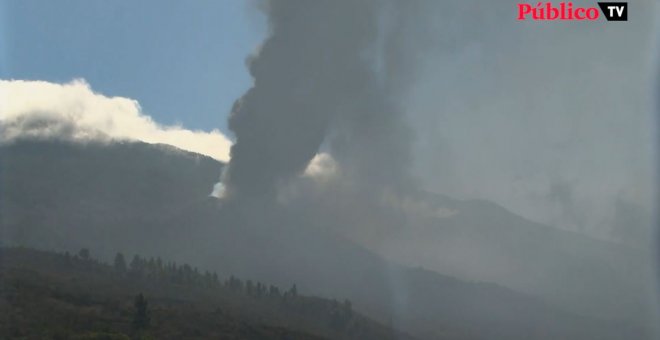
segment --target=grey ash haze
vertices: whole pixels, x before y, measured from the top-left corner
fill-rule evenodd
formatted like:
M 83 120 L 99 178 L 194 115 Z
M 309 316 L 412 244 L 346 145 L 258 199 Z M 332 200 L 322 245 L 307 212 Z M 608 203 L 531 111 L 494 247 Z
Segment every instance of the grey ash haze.
M 655 2 L 649 0 L 632 2 L 630 23 L 521 23 L 510 19 L 516 1 L 489 3 L 470 1 L 441 4 L 428 1 L 300 4 L 293 2 L 261 3 L 270 27 L 267 39 L 247 61 L 255 85 L 234 104 L 229 125 L 236 138 L 231 161 L 224 179 L 228 192 L 272 193 L 301 173 L 317 152 L 330 152 L 348 177 L 357 176 L 359 183 L 373 181 L 373 186 L 398 191 L 421 185 L 427 190 L 465 199 L 490 199 L 530 219 L 599 237 L 641 244 L 650 237 L 648 225 L 652 212 L 653 155 L 652 114 L 653 49 L 657 31 Z M 630 228 L 635 236 L 624 236 L 623 228 Z M 574 4 L 589 5 L 588 0 Z
M 233 107 L 229 125 L 236 139 L 224 179 L 226 199 L 258 197 L 290 203 L 311 222 L 342 231 L 347 236 L 380 254 L 411 265 L 422 265 L 471 279 L 488 279 L 538 294 L 540 281 L 507 266 L 516 259 L 491 248 L 476 236 L 465 243 L 455 240 L 444 243 L 442 233 L 429 234 L 426 218 L 459 218 L 473 209 L 442 198 L 432 203 L 422 198 L 429 192 L 445 194 L 461 199 L 491 199 L 529 219 L 604 240 L 623 243 L 647 253 L 652 245 L 653 182 L 653 110 L 654 50 L 657 37 L 656 4 L 650 0 L 630 3 L 630 23 L 521 23 L 511 19 L 515 1 L 497 2 L 463 1 L 459 3 L 409 2 L 289 2 L 268 2 L 261 5 L 270 25 L 269 36 L 247 63 L 255 84 Z M 326 152 L 337 162 L 330 182 L 312 183 L 301 175 L 315 155 Z M 496 245 L 501 238 L 519 244 L 530 243 L 526 235 L 503 233 L 489 240 Z M 555 287 L 561 282 L 545 276 L 546 287 L 540 290 L 565 289 L 585 292 L 589 287 Z M 546 266 L 557 266 L 564 259 L 547 254 L 534 254 Z M 493 230 L 507 230 L 509 221 L 492 220 Z M 492 216 L 485 213 L 475 224 L 487 224 Z
M 654 56 L 658 38 L 658 11 L 656 1 L 630 1 L 630 21 L 614 25 L 603 20 L 591 23 L 519 22 L 511 19 L 511 9 L 517 1 L 496 2 L 464 1 L 437 12 L 435 24 L 438 40 L 434 53 L 427 55 L 424 76 L 416 86 L 408 107 L 417 136 L 415 164 L 418 173 L 430 190 L 465 198 L 484 198 L 493 200 L 516 212 L 534 220 L 603 238 L 616 238 L 629 229 L 649 229 L 636 221 L 648 221 L 653 207 L 654 154 L 655 148 L 653 100 Z M 621 220 L 628 217 L 625 206 L 635 206 L 636 216 L 623 225 Z M 575 6 L 594 6 L 594 1 L 574 1 Z M 646 233 L 637 243 L 649 240 Z

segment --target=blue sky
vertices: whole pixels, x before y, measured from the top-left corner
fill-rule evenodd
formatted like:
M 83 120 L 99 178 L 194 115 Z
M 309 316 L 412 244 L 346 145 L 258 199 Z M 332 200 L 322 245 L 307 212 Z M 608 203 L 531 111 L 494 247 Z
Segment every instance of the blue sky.
M 192 1 L 160 0 L 125 1 L 99 1 L 67 0 L 51 1 L 29 0 L 0 0 L 0 56 L 4 59 L 0 64 L 0 79 L 15 79 L 44 80 L 52 82 L 67 82 L 75 78 L 84 78 L 94 90 L 108 96 L 121 96 L 138 100 L 144 112 L 163 124 L 181 124 L 187 128 L 209 130 L 217 127 L 226 132 L 226 118 L 232 104 L 252 83 L 245 66 L 245 57 L 255 49 L 265 34 L 265 22 L 251 2 L 198 0 Z

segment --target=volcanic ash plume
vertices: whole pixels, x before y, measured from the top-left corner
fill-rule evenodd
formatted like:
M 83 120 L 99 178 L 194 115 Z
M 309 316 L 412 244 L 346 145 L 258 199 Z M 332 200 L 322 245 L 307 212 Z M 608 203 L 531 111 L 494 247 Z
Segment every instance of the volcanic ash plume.
M 406 185 L 409 160 L 409 132 L 402 120 L 402 112 L 399 103 L 410 80 L 413 48 L 405 46 L 415 40 L 421 10 L 416 2 L 360 1 L 268 1 L 261 6 L 269 19 L 270 35 L 257 54 L 249 59 L 249 69 L 255 84 L 233 107 L 228 127 L 236 134 L 236 141 L 231 150 L 231 160 L 223 177 L 224 195 L 231 199 L 272 198 L 280 187 L 303 172 L 323 144 L 342 168 L 342 173 L 363 184 L 396 187 Z

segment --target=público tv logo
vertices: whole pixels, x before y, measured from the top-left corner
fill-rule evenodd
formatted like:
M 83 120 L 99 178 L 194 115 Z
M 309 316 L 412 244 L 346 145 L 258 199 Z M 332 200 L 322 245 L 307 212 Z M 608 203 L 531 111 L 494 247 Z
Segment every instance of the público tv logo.
M 535 4 L 529 3 L 521 3 L 517 5 L 518 11 L 517 19 L 521 21 L 530 20 L 542 20 L 546 21 L 561 20 L 571 20 L 580 21 L 585 20 L 594 21 L 599 19 L 601 12 L 607 21 L 628 21 L 628 2 L 598 2 L 598 7 L 586 7 L 574 6 L 572 2 L 562 2 L 556 5 L 551 2 L 539 2 Z

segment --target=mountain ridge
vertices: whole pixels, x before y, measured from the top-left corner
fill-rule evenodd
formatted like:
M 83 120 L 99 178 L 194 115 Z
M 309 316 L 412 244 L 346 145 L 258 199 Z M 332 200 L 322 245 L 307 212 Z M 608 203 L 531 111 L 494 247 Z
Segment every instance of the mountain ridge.
M 208 196 L 212 185 L 217 181 L 222 164 L 212 160 L 165 153 L 148 144 L 123 144 L 72 146 L 65 143 L 29 142 L 0 147 L 0 178 L 7 194 L 0 198 L 4 246 L 27 245 L 45 249 L 67 250 L 88 247 L 105 259 L 120 251 L 127 253 L 160 254 L 167 252 L 169 258 L 196 263 L 206 268 L 283 285 L 298 283 L 301 290 L 325 297 L 346 297 L 351 299 L 357 309 L 376 319 L 427 339 L 498 338 L 622 339 L 631 332 L 647 334 L 636 325 L 623 323 L 614 327 L 597 319 L 577 316 L 547 304 L 536 298 L 494 285 L 464 281 L 429 271 L 402 266 L 387 261 L 372 251 L 333 232 L 308 227 L 307 223 L 286 210 L 267 212 L 255 207 L 248 215 L 258 212 L 261 221 L 279 221 L 277 227 L 265 228 L 249 224 L 248 216 L 229 209 Z M 86 186 L 88 190 L 80 190 L 76 186 Z

